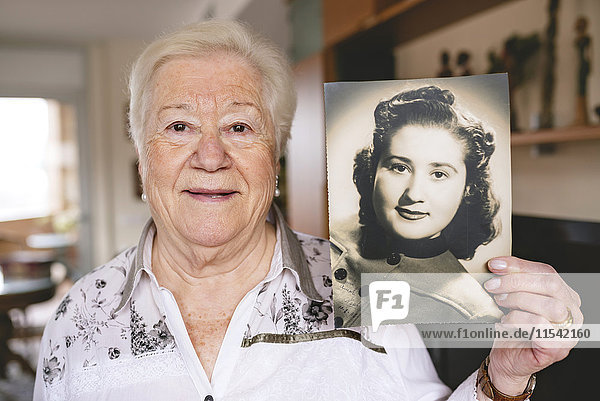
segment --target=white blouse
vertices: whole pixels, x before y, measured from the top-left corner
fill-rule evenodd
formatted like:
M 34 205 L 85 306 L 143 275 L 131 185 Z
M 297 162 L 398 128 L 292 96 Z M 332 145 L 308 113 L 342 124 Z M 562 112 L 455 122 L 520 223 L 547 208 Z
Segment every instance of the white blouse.
M 293 232 L 286 226 L 277 210 L 273 209 L 277 230 L 277 244 L 269 273 L 254 289 L 247 293 L 235 310 L 220 349 L 211 380 L 207 378 L 188 335 L 178 306 L 171 292 L 158 284 L 151 268 L 151 250 L 156 228 L 151 220 L 146 227 L 138 244 L 80 279 L 65 297 L 48 324 L 43 336 L 33 401 L 100 400 L 220 400 L 475 400 L 475 377 L 474 373 L 453 393 L 440 381 L 416 328 L 412 325 L 384 326 L 373 335 L 361 329 L 336 330 L 333 323 L 331 270 L 329 260 L 329 242 L 318 238 Z

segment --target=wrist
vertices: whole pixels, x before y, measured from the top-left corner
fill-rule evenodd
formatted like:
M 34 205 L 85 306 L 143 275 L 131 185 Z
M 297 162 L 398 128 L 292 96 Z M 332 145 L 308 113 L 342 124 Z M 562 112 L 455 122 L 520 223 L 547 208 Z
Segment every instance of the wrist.
M 488 366 L 488 374 L 491 382 L 493 383 L 494 387 L 503 393 L 508 395 L 515 396 L 522 394 L 526 389 L 530 379 L 530 376 L 520 376 L 514 377 L 500 373 L 500 370 L 491 357 Z
M 524 401 L 530 398 L 534 388 L 536 379 L 534 374 L 527 379 L 527 383 L 523 386 L 522 381 L 519 377 L 513 378 L 506 375 L 499 374 L 497 369 L 495 373 L 500 388 L 493 382 L 488 371 L 490 367 L 490 358 L 487 356 L 481 365 L 477 375 L 477 395 L 478 399 L 490 399 L 494 401 Z

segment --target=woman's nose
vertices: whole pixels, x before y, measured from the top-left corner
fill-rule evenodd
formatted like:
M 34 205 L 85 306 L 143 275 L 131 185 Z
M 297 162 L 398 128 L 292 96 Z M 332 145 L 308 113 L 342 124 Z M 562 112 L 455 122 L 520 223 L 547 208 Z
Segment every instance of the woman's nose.
M 410 179 L 403 195 L 413 203 L 418 203 L 424 201 L 424 183 L 422 179 L 416 175 L 412 175 Z
M 228 168 L 231 164 L 231 160 L 229 156 L 225 145 L 222 140 L 221 136 L 217 130 L 211 130 L 211 132 L 203 132 L 200 136 L 196 146 L 196 150 L 191 159 L 191 167 L 201 169 L 211 172 L 219 170 L 224 168 Z

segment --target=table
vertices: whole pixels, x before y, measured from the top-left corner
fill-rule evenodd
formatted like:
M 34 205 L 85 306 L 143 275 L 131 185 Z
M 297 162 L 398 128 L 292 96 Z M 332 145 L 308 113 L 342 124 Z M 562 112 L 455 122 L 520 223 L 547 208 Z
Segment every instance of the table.
M 14 328 L 11 320 L 8 314 L 9 310 L 15 308 L 24 308 L 30 305 L 51 299 L 54 295 L 56 290 L 56 284 L 49 277 L 45 278 L 6 278 L 3 285 L 0 285 L 0 377 L 6 378 L 6 366 L 9 361 L 16 361 L 24 371 L 35 375 L 35 371 L 23 357 L 13 352 L 8 346 L 8 340 L 12 337 Z

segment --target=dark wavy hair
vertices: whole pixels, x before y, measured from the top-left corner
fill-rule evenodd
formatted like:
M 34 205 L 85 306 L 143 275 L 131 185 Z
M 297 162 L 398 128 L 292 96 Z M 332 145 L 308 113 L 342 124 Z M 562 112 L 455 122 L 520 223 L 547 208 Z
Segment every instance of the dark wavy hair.
M 372 145 L 359 151 L 355 157 L 353 180 L 360 195 L 359 212 L 360 234 L 359 244 L 362 256 L 368 258 L 384 257 L 394 250 L 393 245 L 377 221 L 372 201 L 375 175 L 382 151 L 388 144 L 389 137 L 403 127 L 409 125 L 443 128 L 447 130 L 463 143 L 465 151 L 466 180 L 465 193 L 455 216 L 449 224 L 442 232 L 447 241 L 450 250 L 458 259 L 471 259 L 477 247 L 491 242 L 501 230 L 495 219 L 499 205 L 490 188 L 489 160 L 495 149 L 494 133 L 483 128 L 482 123 L 471 116 L 458 110 L 454 105 L 455 98 L 452 92 L 432 86 L 401 92 L 388 100 L 381 101 L 374 110 L 375 124 Z

